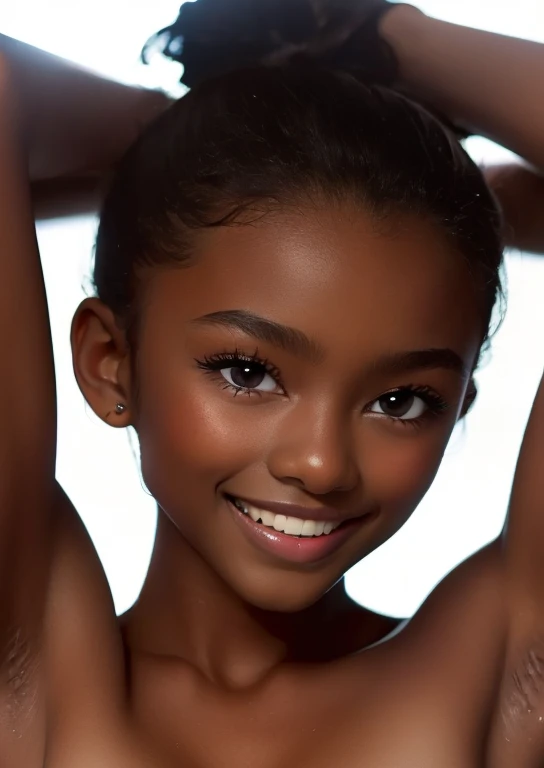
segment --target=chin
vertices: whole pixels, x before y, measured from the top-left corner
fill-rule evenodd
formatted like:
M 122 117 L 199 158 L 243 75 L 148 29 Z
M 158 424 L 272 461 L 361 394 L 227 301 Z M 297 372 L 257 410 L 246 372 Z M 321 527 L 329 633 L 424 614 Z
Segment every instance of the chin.
M 260 610 L 279 613 L 296 613 L 306 610 L 319 601 L 333 585 L 328 583 L 324 585 L 315 583 L 317 579 L 315 573 L 312 578 L 293 572 L 276 580 L 273 576 L 259 580 L 253 580 L 253 584 L 232 585 L 241 599 L 249 605 Z

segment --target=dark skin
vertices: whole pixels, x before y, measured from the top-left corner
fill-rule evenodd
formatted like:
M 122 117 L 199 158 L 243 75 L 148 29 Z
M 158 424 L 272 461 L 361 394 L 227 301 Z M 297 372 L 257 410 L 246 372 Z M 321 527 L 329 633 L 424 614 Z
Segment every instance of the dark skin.
M 463 409 L 483 330 L 482 311 L 475 286 L 463 259 L 447 245 L 440 232 L 421 221 L 401 218 L 379 228 L 359 207 L 327 207 L 266 217 L 260 224 L 215 231 L 198 239 L 194 267 L 150 275 L 144 300 L 145 312 L 138 347 L 138 398 L 135 402 L 131 359 L 111 313 L 94 299 L 83 304 L 73 326 L 76 374 L 95 412 L 105 414 L 113 397 L 129 406 L 122 416 L 110 412 L 106 418 L 111 424 L 133 423 L 140 437 L 144 480 L 160 505 L 158 534 L 148 578 L 136 606 L 120 621 L 131 664 L 131 685 L 138 691 L 138 727 L 164 760 L 175 757 L 174 742 L 190 765 L 216 765 L 230 742 L 220 741 L 217 755 L 204 735 L 210 721 L 229 731 L 230 716 L 258 719 L 243 739 L 232 740 L 231 765 L 246 750 L 248 765 L 299 764 L 300 727 L 322 733 L 305 758 L 309 764 L 329 764 L 319 754 L 331 743 L 330 722 L 345 721 L 367 675 L 389 674 L 377 657 L 350 655 L 382 639 L 396 627 L 395 622 L 355 606 L 344 594 L 341 574 L 401 527 L 432 481 L 449 436 Z M 331 506 L 348 516 L 367 515 L 347 542 L 331 556 L 303 567 L 255 548 L 241 530 L 223 494 L 295 503 L 307 509 Z M 256 353 L 282 373 L 264 374 L 262 385 L 274 390 L 252 395 L 225 390 L 225 372 L 206 373 L 194 362 L 223 352 Z M 319 356 L 293 352 L 227 325 L 198 320 L 227 310 L 244 310 L 304 334 L 320 352 Z M 431 388 L 448 406 L 435 414 L 417 397 L 411 411 L 421 415 L 411 423 L 383 415 L 376 400 L 385 392 L 410 385 Z M 384 747 L 361 748 L 351 755 L 344 745 L 342 764 L 355 765 Z M 274 748 L 276 730 L 286 733 L 291 720 L 301 721 L 293 735 Z M 178 704 L 168 714 L 155 698 L 167 696 L 170 686 Z M 431 350 L 428 368 L 409 363 L 421 350 Z M 404 676 L 415 665 L 418 653 L 406 653 Z M 260 723 L 261 706 L 282 711 Z M 326 679 L 331 695 L 316 697 L 315 691 Z M 194 710 L 193 717 L 181 716 L 185 706 Z M 287 709 L 274 703 L 279 698 L 290 702 Z M 461 367 L 450 365 L 455 354 Z
M 216 230 L 196 237 L 193 265 L 142 273 L 141 327 L 135 358 L 112 311 L 94 298 L 83 303 L 73 323 L 74 371 L 93 411 L 113 427 L 135 426 L 140 439 L 143 475 L 161 510 L 150 572 L 136 606 L 118 621 L 100 562 L 77 514 L 55 481 L 54 378 L 45 298 L 35 242 L 15 96 L 8 69 L 0 60 L 0 257 L 2 264 L 0 331 L 8 371 L 0 379 L 3 460 L 0 464 L 0 708 L 0 757 L 13 768 L 112 766 L 306 768 L 377 766 L 532 768 L 544 759 L 542 541 L 544 389 L 537 396 L 521 452 L 504 536 L 450 574 L 406 627 L 353 605 L 343 590 L 342 573 L 403 525 L 433 480 L 452 430 L 470 402 L 470 383 L 484 329 L 481 294 L 462 257 L 426 220 L 395 216 L 377 226 L 365 209 L 351 203 L 300 204 L 250 225 Z M 252 526 L 228 499 L 234 497 L 299 505 L 309 520 L 320 511 L 355 521 L 346 537 L 325 556 L 302 560 L 277 537 L 257 545 Z M 269 362 L 246 393 L 224 388 L 244 373 L 231 360 L 212 372 L 203 365 L 216 355 L 255 354 Z M 542 134 L 519 123 L 519 135 L 527 142 Z M 534 163 L 540 151 L 537 138 L 526 158 Z M 388 392 L 405 393 L 400 405 Z
M 514 42 L 515 49 L 504 55 L 512 40 L 447 24 L 425 17 L 413 8 L 404 5 L 387 14 L 382 21 L 381 35 L 391 44 L 401 65 L 399 87 L 435 106 L 457 123 L 506 145 L 528 160 L 527 164 L 513 163 L 485 168 L 484 173 L 505 211 L 505 243 L 521 250 L 544 253 L 544 180 L 539 170 L 543 164 L 538 133 L 539 118 L 521 123 L 517 116 L 540 110 L 539 85 L 542 76 L 533 44 Z M 35 216 L 44 219 L 96 211 L 100 204 L 107 174 L 144 126 L 172 102 L 164 93 L 131 87 L 108 80 L 71 63 L 1 34 L 0 51 L 11 71 L 21 108 Z
M 128 350 L 110 312 L 94 299 L 81 306 L 73 331 L 78 379 L 96 413 L 104 413 L 119 396 L 129 406 L 123 416 L 108 411 L 109 424 L 133 423 L 140 437 L 144 479 L 161 506 L 157 539 L 148 577 L 138 604 L 120 621 L 129 666 L 133 727 L 161 764 L 235 765 L 241 756 L 251 765 L 359 765 L 361 760 L 388 765 L 412 758 L 422 765 L 479 765 L 468 745 L 484 711 L 491 717 L 497 704 L 492 692 L 503 676 L 501 649 L 510 626 L 502 586 L 506 571 L 497 544 L 477 556 L 445 582 L 406 629 L 392 639 L 358 656 L 353 653 L 390 635 L 396 623 L 357 607 L 346 597 L 341 581 L 321 598 L 346 569 L 402 525 L 433 478 L 449 435 L 462 411 L 482 332 L 481 305 L 463 259 L 446 245 L 440 233 L 421 221 L 400 219 L 383 232 L 359 208 L 326 208 L 272 217 L 258 225 L 217 231 L 198 240 L 193 267 L 150 275 L 138 353 L 138 404 L 134 403 Z M 302 568 L 255 549 L 240 530 L 223 494 L 296 503 L 307 508 L 332 506 L 348 514 L 371 513 L 342 548 L 323 561 Z M 224 389 L 225 376 L 203 372 L 194 360 L 236 349 L 250 356 L 256 349 L 281 371 L 281 390 L 248 397 Z M 197 321 L 204 316 L 233 309 L 247 311 L 302 332 L 323 350 L 319 361 L 307 359 L 235 329 Z M 371 410 L 380 394 L 409 384 L 430 387 L 448 403 L 448 408 L 415 424 L 403 424 Z M 401 354 L 430 349 L 452 350 L 462 361 L 464 372 L 448 366 L 391 371 L 386 361 Z M 385 728 L 376 698 L 394 702 Z M 505 738 L 502 723 L 489 734 L 490 751 Z M 422 749 L 412 736 L 421 728 L 435 732 Z M 490 765 L 509 765 L 498 755 Z M 210 732 L 222 734 L 210 743 Z
M 395 237 L 369 237 L 370 222 L 361 221 L 360 211 L 311 212 L 206 237 L 192 269 L 156 276 L 150 294 L 144 334 L 139 349 L 141 407 L 133 419 L 142 443 L 142 467 L 146 483 L 168 517 L 160 526 L 178 528 L 183 536 L 161 535 L 157 562 L 191 559 L 176 548 L 188 541 L 245 602 L 263 609 L 290 613 L 310 606 L 365 553 L 373 550 L 403 524 L 434 476 L 440 457 L 463 402 L 469 376 L 438 366 L 426 372 L 394 362 L 400 353 L 431 349 L 454 349 L 470 372 L 479 343 L 478 325 L 460 300 L 470 286 L 459 278 L 459 289 L 451 294 L 448 277 L 457 278 L 455 256 L 439 271 L 429 266 L 429 254 L 446 250 L 439 241 L 433 247 L 411 222 L 402 238 L 403 249 L 397 249 Z M 293 579 L 293 567 L 260 555 L 242 539 L 225 511 L 224 493 L 248 499 L 281 500 L 306 506 L 338 506 L 350 517 L 369 515 L 366 523 L 341 550 L 318 567 L 303 568 L 298 579 Z M 258 355 L 283 372 L 276 392 L 250 393 L 225 391 L 223 373 L 206 374 L 193 362 L 224 351 L 252 355 L 258 347 Z M 230 309 L 243 309 L 303 333 L 323 350 L 319 363 L 229 327 L 198 322 L 195 318 Z M 425 428 L 396 422 L 364 409 L 380 395 L 400 385 L 399 381 L 435 389 L 449 404 L 441 419 L 425 410 Z M 449 335 L 425 332 L 430 318 L 447 299 L 459 321 Z M 82 311 L 75 328 L 81 371 L 93 340 L 91 319 Z M 404 334 L 403 307 L 419 305 L 422 309 Z M 149 605 L 166 586 L 158 573 L 159 583 L 149 582 Z M 376 311 L 380 304 L 394 311 L 394 320 L 387 325 Z M 406 297 L 407 273 L 420 272 Z M 349 332 L 339 333 L 355 315 L 361 319 Z M 395 467 L 396 482 L 391 482 L 390 464 Z M 422 399 L 411 411 L 426 409 Z M 183 599 L 172 593 L 171 603 Z M 435 299 L 423 303 L 434 290 Z M 187 470 L 173 473 L 173 465 Z M 347 297 L 340 307 L 337 296 Z M 279 308 L 276 296 L 285 297 Z M 360 288 L 366 280 L 368 293 Z M 184 348 L 181 358 L 174 350 Z M 181 580 L 196 578 L 188 573 Z

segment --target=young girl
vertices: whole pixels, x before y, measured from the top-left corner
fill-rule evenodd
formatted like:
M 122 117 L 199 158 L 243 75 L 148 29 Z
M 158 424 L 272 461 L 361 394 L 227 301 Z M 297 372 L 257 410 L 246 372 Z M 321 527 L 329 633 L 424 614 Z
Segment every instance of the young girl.
M 475 398 L 472 378 L 500 290 L 501 236 L 497 207 L 478 169 L 436 118 L 398 93 L 357 79 L 326 59 L 347 42 L 334 26 L 298 63 L 282 45 L 275 65 L 234 71 L 202 83 L 154 122 L 123 160 L 104 205 L 96 248 L 96 297 L 81 304 L 72 327 L 74 367 L 82 392 L 97 415 L 114 428 L 133 426 L 139 437 L 143 478 L 159 506 L 158 532 L 148 577 L 135 608 L 117 620 L 104 574 L 77 515 L 55 480 L 54 380 L 46 308 L 19 140 L 22 117 L 9 63 L 2 59 L 0 127 L 0 330 L 4 355 L 0 524 L 1 765 L 29 768 L 172 766 L 223 767 L 489 766 L 495 768 L 539 766 L 544 758 L 544 615 L 542 609 L 542 476 L 544 392 L 537 396 L 519 461 L 505 535 L 450 574 L 406 627 L 354 605 L 344 593 L 342 575 L 389 537 L 407 520 L 432 482 L 452 430 Z M 431 21 L 411 7 L 382 13 L 378 29 L 396 53 L 406 83 L 436 105 L 457 124 L 473 124 L 544 167 L 543 115 L 532 78 L 544 62 L 542 47 Z M 483 60 L 494 76 L 477 75 Z

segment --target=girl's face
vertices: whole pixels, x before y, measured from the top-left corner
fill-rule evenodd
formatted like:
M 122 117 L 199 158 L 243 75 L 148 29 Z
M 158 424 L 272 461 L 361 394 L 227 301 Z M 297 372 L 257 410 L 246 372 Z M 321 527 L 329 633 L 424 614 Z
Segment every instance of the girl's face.
M 248 603 L 270 610 L 295 611 L 311 605 L 353 565 L 395 533 L 411 515 L 432 482 L 463 403 L 483 332 L 480 309 L 467 264 L 431 224 L 405 218 L 380 229 L 362 211 L 345 207 L 266 216 L 255 224 L 214 229 L 199 236 L 194 265 L 184 269 L 156 270 L 148 286 L 138 352 L 139 404 L 134 421 L 140 438 L 143 475 L 147 485 L 177 530 L 217 574 Z

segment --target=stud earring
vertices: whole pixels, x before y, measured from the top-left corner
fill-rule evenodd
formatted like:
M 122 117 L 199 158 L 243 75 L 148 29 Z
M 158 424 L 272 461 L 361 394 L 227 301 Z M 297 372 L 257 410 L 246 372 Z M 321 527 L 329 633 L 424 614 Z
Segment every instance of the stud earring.
M 126 409 L 126 405 L 122 403 L 117 403 L 115 407 L 115 412 L 117 415 L 121 415 L 125 413 Z

